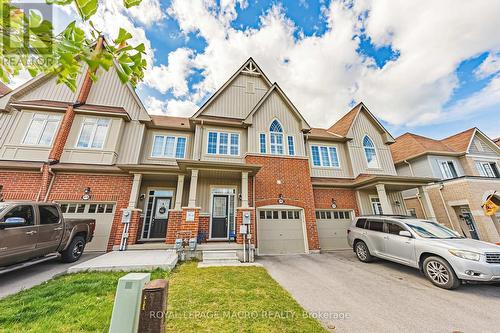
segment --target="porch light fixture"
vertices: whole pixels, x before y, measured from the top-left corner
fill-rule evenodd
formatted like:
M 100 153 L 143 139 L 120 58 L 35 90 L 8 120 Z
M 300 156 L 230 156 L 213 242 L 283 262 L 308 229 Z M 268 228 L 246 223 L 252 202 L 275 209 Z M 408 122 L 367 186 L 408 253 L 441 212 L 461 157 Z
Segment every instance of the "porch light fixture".
M 139 200 L 142 201 L 145 199 L 146 196 L 143 192 L 141 195 L 140 193 Z
M 394 202 L 395 206 L 400 207 L 401 206 L 401 202 L 398 200 L 397 200 Z
M 332 200 L 331 205 L 332 209 L 336 209 L 337 208 L 337 204 L 335 199 L 333 197 Z
M 84 190 L 84 194 L 82 196 L 82 200 L 90 200 L 91 198 L 91 189 L 90 187 L 86 187 Z
M 278 204 L 284 204 L 285 200 L 284 199 L 283 194 L 279 194 L 278 200 Z

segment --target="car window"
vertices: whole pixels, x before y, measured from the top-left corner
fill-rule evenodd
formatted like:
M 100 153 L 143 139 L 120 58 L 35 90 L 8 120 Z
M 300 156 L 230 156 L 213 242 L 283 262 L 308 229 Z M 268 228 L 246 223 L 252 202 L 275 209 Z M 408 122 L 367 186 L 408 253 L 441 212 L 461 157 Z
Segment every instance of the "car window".
M 384 232 L 384 222 L 380 220 L 368 220 L 368 229 L 373 231 Z
M 7 219 L 12 218 L 24 219 L 24 224 L 20 226 L 20 225 L 13 226 L 13 227 L 17 227 L 34 225 L 34 216 L 33 207 L 30 205 L 20 205 L 13 208 L 5 214 L 2 220 L 3 220 L 4 223 Z
M 356 223 L 356 227 L 361 228 L 365 229 L 363 228 L 365 228 L 366 219 L 362 218 L 358 219 Z
M 4 203 L 0 203 L 0 213 L 4 210 L 8 208 L 9 206 L 8 204 Z
M 398 234 L 400 233 L 398 232 L 406 230 L 400 225 L 395 223 L 393 223 L 386 221 L 386 224 L 388 233 L 396 235 L 400 235 Z
M 54 224 L 59 223 L 60 219 L 59 217 L 59 213 L 56 207 L 55 206 L 45 205 L 41 205 L 43 206 L 39 206 L 40 219 L 40 223 L 41 225 L 50 224 Z

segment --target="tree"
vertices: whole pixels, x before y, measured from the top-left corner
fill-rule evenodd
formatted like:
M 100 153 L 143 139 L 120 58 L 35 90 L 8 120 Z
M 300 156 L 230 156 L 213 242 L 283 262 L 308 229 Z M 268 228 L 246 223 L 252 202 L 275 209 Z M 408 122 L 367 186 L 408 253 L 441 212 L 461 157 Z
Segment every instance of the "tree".
M 86 34 L 84 30 L 76 25 L 76 21 L 71 22 L 61 33 L 54 35 L 52 22 L 46 20 L 34 10 L 24 10 L 7 0 L 0 0 L 0 28 L 2 35 L 0 42 L 0 80 L 7 83 L 22 70 L 28 70 L 31 75 L 35 76 L 41 73 L 48 73 L 56 75 L 59 83 L 66 84 L 71 90 L 76 91 L 76 79 L 86 63 L 89 67 L 92 79 L 96 80 L 99 67 L 107 71 L 114 66 L 122 83 L 129 83 L 134 86 L 143 79 L 144 71 L 147 64 L 144 58 L 145 48 L 143 44 L 133 46 L 128 43 L 133 36 L 124 29 L 120 27 L 118 37 L 114 40 L 106 40 L 101 49 L 94 47 L 103 34 L 93 25 L 91 18 L 96 12 L 99 5 L 97 0 L 46 0 L 46 6 L 61 5 L 66 6 L 71 5 L 75 6 L 83 23 L 91 34 Z M 143 0 L 123 0 L 124 6 L 128 8 L 138 5 Z

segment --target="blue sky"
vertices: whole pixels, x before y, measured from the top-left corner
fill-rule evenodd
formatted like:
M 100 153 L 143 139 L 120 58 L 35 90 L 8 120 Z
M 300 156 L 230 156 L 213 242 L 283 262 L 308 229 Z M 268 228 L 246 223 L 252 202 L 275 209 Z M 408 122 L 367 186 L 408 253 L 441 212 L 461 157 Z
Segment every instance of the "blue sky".
M 276 81 L 313 126 L 324 127 L 341 117 L 353 103 L 363 101 L 382 121 L 395 136 L 409 131 L 423 135 L 439 138 L 476 126 L 492 137 L 500 136 L 500 19 L 500 5 L 498 1 L 475 4 L 450 0 L 409 2 L 340 0 L 336 1 L 293 1 L 235 0 L 213 1 L 183 0 L 144 0 L 139 9 L 128 11 L 119 5 L 120 1 L 106 1 L 93 21 L 112 36 L 120 26 L 126 26 L 136 37 L 136 42 L 146 42 L 150 66 L 144 83 L 139 87 L 139 94 L 151 112 L 189 116 L 251 55 L 272 80 Z

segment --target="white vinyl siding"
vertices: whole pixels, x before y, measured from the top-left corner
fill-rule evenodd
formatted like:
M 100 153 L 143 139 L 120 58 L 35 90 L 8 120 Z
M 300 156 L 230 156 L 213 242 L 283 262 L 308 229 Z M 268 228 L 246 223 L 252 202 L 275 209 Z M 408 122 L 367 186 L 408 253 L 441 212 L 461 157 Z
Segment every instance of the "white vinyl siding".
M 240 156 L 240 145 L 239 147 L 240 138 L 239 133 L 218 132 L 208 131 L 207 142 L 208 142 L 207 149 L 207 154 L 214 155 L 221 155 Z
M 175 158 L 181 159 L 185 158 L 186 143 L 186 138 L 182 137 L 171 136 L 155 135 L 151 154 L 152 157 Z
M 110 124 L 110 120 L 102 118 L 86 118 L 83 123 L 80 132 L 76 147 L 79 148 L 83 148 L 102 149 L 104 145 Z
M 61 116 L 44 114 L 34 113 L 31 120 L 23 140 L 23 144 L 30 145 L 50 146 L 53 140 L 61 118 Z

